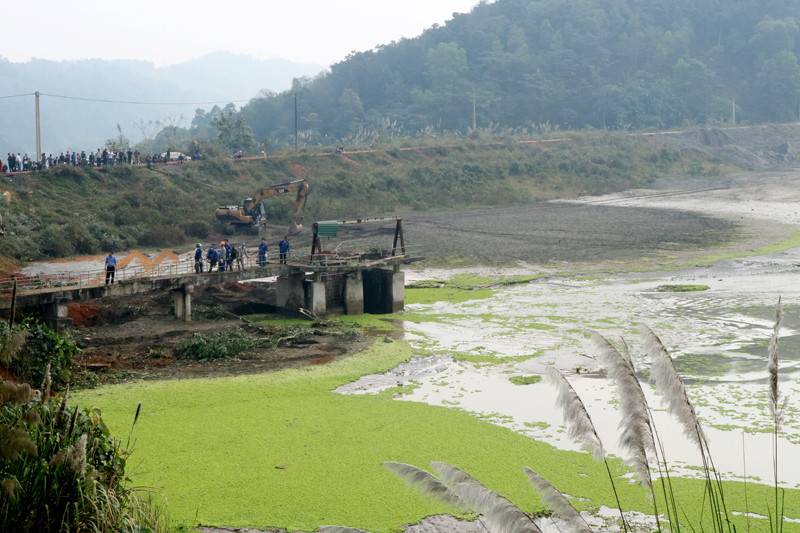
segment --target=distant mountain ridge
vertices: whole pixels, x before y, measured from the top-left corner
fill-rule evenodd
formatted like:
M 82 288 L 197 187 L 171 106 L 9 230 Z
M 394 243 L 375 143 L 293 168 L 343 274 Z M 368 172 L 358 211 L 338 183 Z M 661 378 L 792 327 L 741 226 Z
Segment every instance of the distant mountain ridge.
M 240 54 L 217 52 L 174 65 L 159 67 L 148 61 L 91 59 L 72 61 L 55 61 L 36 59 L 21 63 L 14 63 L 0 57 L 0 96 L 27 93 L 36 91 L 76 97 L 147 102 L 187 102 L 214 101 L 227 102 L 232 99 L 249 99 L 266 90 L 277 92 L 289 88 L 294 78 L 313 76 L 325 68 L 318 65 L 298 63 L 282 59 L 263 60 Z M 197 107 L 212 107 L 192 105 L 168 106 L 98 103 L 43 97 L 41 101 L 43 151 L 57 153 L 64 150 L 94 149 L 101 146 L 105 140 L 118 135 L 118 123 L 124 135 L 133 141 L 140 141 L 146 129 L 159 130 L 153 123 L 188 123 Z M 10 151 L 33 154 L 35 146 L 33 97 L 0 99 L 0 158 Z

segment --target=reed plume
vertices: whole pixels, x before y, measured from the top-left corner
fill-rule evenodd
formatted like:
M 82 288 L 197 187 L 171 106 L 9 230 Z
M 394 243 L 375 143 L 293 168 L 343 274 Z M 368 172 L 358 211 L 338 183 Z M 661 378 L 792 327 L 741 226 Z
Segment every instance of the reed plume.
M 596 460 L 603 461 L 619 511 L 623 531 L 628 532 L 628 526 L 621 505 L 612 473 L 606 457 L 603 445 L 584 403 L 564 375 L 554 367 L 549 367 L 546 373 L 547 380 L 556 387 L 558 394 L 556 403 L 562 410 L 563 418 L 566 425 L 569 437 L 580 444 L 583 449 L 592 453 Z M 627 347 L 627 343 L 623 341 L 623 346 Z
M 783 316 L 783 311 L 781 299 L 779 298 L 776 310 L 776 317 L 772 335 L 769 342 L 768 349 L 768 363 L 769 391 L 770 407 L 774 416 L 778 419 L 780 411 L 779 406 L 779 387 L 778 383 L 779 373 L 779 359 L 778 354 L 780 330 L 782 326 Z
M 651 377 L 655 383 L 656 389 L 668 407 L 668 411 L 675 416 L 682 426 L 686 437 L 703 451 L 703 443 L 705 439 L 700 422 L 693 405 L 688 396 L 684 382 L 675 368 L 673 360 L 660 338 L 647 326 L 642 325 L 639 330 L 644 342 L 645 350 L 649 355 L 651 363 Z
M 598 349 L 599 358 L 606 369 L 609 377 L 616 385 L 619 398 L 622 417 L 619 427 L 621 431 L 620 438 L 620 446 L 628 452 L 627 462 L 634 470 L 643 486 L 647 488 L 652 488 L 652 478 L 649 465 L 648 454 L 656 455 L 655 441 L 650 421 L 648 404 L 635 373 L 632 362 L 620 353 L 608 340 L 596 333 L 592 333 L 592 339 Z
M 440 462 L 433 462 L 431 464 L 442 480 L 458 497 L 468 508 L 482 516 L 487 529 L 493 533 L 541 533 L 541 529 L 536 525 L 533 519 L 505 498 L 487 488 L 478 481 L 456 467 Z
M 9 329 L 0 335 L 0 364 L 7 367 L 15 356 L 16 357 L 25 345 L 29 336 L 29 332 L 25 330 L 17 330 Z
M 546 376 L 549 382 L 557 388 L 557 405 L 561 408 L 564 421 L 567 426 L 568 436 L 581 445 L 584 450 L 592 453 L 596 460 L 603 460 L 605 456 L 604 448 L 589 414 L 584 404 L 572 386 L 556 367 L 549 367 L 546 372 Z
M 25 430 L 21 428 L 14 428 L 7 426 L 0 426 L 0 459 L 11 461 L 18 459 L 24 454 L 35 456 L 38 454 L 37 447 Z
M 445 503 L 459 508 L 463 510 L 467 510 L 456 494 L 441 481 L 426 471 L 408 464 L 393 462 L 385 462 L 384 466 L 409 484 L 415 487 L 425 495 L 434 497 Z
M 33 400 L 35 396 L 34 391 L 28 384 L 18 384 L 8 381 L 2 381 L 0 384 L 0 405 L 7 403 L 15 403 L 20 404 L 27 403 Z
M 775 533 L 781 533 L 783 529 L 784 517 L 781 492 L 778 475 L 779 470 L 778 453 L 778 441 L 780 422 L 782 414 L 782 409 L 779 405 L 780 400 L 779 387 L 779 356 L 778 352 L 780 331 L 783 319 L 782 301 L 779 296 L 776 312 L 775 323 L 768 347 L 768 366 L 769 402 L 771 413 L 773 417 L 773 434 L 772 438 L 774 495 L 774 525 L 770 516 L 770 529 Z
M 40 387 L 42 397 L 42 401 L 47 401 L 51 395 L 52 380 L 51 371 L 51 364 L 49 361 L 46 366 L 42 383 Z
M 565 533 L 561 526 L 566 526 L 567 532 L 576 533 L 591 533 L 592 530 L 577 510 L 572 505 L 565 496 L 543 477 L 531 469 L 526 467 L 524 471 L 533 486 L 539 493 L 543 501 L 563 523 L 559 526 L 559 530 Z
M 69 394 L 70 390 L 68 385 L 62 397 L 56 412 L 54 419 L 54 425 L 56 428 L 60 428 L 62 424 L 66 419 L 65 416 Z

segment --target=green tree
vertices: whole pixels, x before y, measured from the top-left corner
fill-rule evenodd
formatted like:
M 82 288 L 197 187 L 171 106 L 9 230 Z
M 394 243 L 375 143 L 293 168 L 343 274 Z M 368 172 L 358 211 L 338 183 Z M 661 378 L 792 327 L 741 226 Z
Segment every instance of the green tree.
M 246 153 L 255 151 L 256 143 L 252 130 L 241 114 L 236 112 L 233 105 L 230 104 L 221 111 L 219 115 L 212 120 L 212 125 L 218 132 L 218 140 L 222 146 L 231 151 L 237 151 L 241 150 Z
M 339 138 L 343 138 L 356 132 L 358 128 L 364 124 L 365 120 L 365 114 L 362 102 L 357 92 L 349 88 L 344 90 L 338 100 L 331 126 L 331 132 Z
M 788 121 L 797 119 L 798 105 L 800 101 L 800 68 L 796 55 L 789 51 L 785 51 L 764 62 L 763 66 L 756 80 L 756 93 L 760 105 L 764 110 L 767 119 L 779 121 Z
M 428 115 L 434 124 L 440 124 L 444 129 L 463 128 L 469 123 L 469 111 L 472 92 L 467 77 L 469 72 L 466 51 L 455 43 L 450 42 L 439 44 L 427 52 L 425 63 L 426 74 L 430 89 L 420 92 L 418 97 Z

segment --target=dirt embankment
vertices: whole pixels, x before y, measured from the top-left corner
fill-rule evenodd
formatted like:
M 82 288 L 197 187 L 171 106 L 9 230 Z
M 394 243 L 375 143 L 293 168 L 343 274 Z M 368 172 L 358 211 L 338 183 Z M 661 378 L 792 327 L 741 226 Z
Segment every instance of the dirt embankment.
M 8 275 L 16 271 L 20 267 L 19 263 L 11 258 L 7 257 L 0 256 L 0 276 Z
M 688 130 L 637 135 L 642 136 L 646 135 L 665 146 L 682 150 L 695 150 L 710 159 L 747 170 L 771 170 L 792 168 L 800 162 L 800 124 L 774 124 L 772 125 L 736 126 L 709 128 L 699 128 Z

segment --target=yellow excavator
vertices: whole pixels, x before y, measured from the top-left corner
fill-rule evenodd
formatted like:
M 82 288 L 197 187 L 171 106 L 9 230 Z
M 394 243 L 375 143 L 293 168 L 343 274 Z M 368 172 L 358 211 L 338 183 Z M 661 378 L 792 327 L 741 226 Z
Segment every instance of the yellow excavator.
M 238 228 L 253 227 L 261 229 L 267 224 L 265 207 L 263 203 L 266 199 L 290 193 L 296 192 L 296 198 L 293 205 L 292 220 L 289 230 L 289 234 L 297 234 L 302 228 L 302 216 L 306 203 L 310 187 L 309 183 L 304 179 L 267 186 L 258 191 L 251 197 L 245 198 L 241 206 L 224 206 L 217 209 L 215 214 L 217 219 Z

